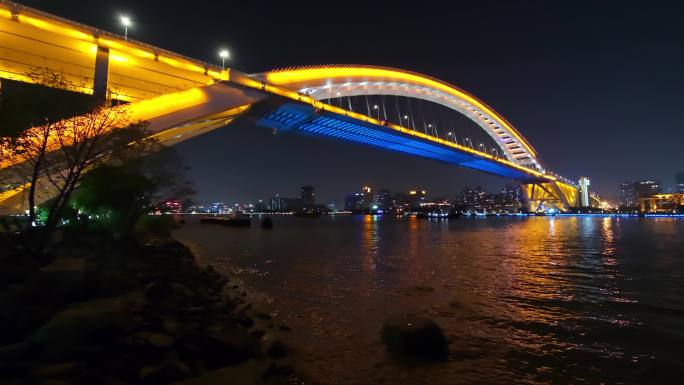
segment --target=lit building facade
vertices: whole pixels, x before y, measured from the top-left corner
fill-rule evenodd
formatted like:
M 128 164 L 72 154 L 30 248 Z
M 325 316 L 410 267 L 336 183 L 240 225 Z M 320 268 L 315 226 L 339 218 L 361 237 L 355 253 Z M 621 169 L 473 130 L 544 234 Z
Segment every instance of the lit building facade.
M 684 212 L 684 194 L 657 194 L 639 198 L 640 208 L 641 212 L 654 213 L 671 213 Z
M 619 206 L 628 208 L 637 207 L 639 202 L 637 197 L 634 183 L 629 181 L 624 181 L 620 183 L 618 188 L 619 200 Z
M 580 177 L 579 183 L 580 191 L 580 203 L 581 207 L 590 207 L 591 203 L 590 198 L 590 180 L 586 177 Z
M 662 193 L 662 189 L 660 181 L 650 180 L 644 180 L 642 181 L 638 181 L 634 183 L 634 188 L 636 197 L 640 199 L 646 197 L 654 195 L 661 194 Z

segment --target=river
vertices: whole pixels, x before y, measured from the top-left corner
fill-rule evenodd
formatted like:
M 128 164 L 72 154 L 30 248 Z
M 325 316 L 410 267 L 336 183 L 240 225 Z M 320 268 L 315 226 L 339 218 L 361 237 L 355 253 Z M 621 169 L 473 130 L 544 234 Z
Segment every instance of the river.
M 192 246 L 202 262 L 213 265 L 217 270 L 237 276 L 252 290 L 264 294 L 278 318 L 294 328 L 301 365 L 312 378 L 328 384 L 403 384 L 620 383 L 681 383 L 684 373 L 684 219 L 668 218 L 582 217 L 495 217 L 446 220 L 341 215 L 316 218 L 274 217 L 274 228 L 266 231 L 255 224 L 249 229 L 199 224 L 198 217 L 187 217 L 185 226 L 173 233 L 176 238 Z M 412 313 L 430 317 L 444 329 L 451 343 L 448 362 L 418 365 L 394 362 L 381 346 L 379 331 L 387 315 Z

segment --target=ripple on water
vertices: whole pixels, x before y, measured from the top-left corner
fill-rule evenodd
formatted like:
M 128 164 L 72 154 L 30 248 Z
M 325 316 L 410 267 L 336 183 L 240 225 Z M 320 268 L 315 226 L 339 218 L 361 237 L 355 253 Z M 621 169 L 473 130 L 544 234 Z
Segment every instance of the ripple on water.
M 482 220 L 431 221 L 369 217 L 336 216 L 311 220 L 275 217 L 273 230 L 268 233 L 258 228 L 234 229 L 196 224 L 191 218 L 186 226 L 174 233 L 179 239 L 200 244 L 201 262 L 214 264 L 217 269 L 238 274 L 248 285 L 267 294 L 280 316 L 294 326 L 305 365 L 314 377 L 334 384 L 570 383 L 672 383 L 668 379 L 683 377 L 684 368 L 684 221 L 604 218 L 490 218 Z M 430 317 L 443 327 L 450 341 L 451 356 L 446 364 L 405 367 L 387 357 L 377 335 L 386 315 L 410 312 Z

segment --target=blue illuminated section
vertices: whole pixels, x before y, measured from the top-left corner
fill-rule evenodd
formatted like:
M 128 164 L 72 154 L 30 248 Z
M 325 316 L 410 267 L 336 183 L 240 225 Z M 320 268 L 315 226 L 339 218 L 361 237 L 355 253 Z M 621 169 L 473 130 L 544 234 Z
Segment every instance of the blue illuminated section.
M 297 128 L 302 124 L 314 117 L 314 111 L 312 107 L 301 104 L 290 104 L 292 103 L 282 106 L 257 121 L 257 124 L 261 126 L 283 130 L 293 129 Z
M 482 157 L 396 131 L 390 128 L 361 121 L 356 119 L 333 113 L 317 111 L 310 105 L 287 103 L 257 120 L 257 125 L 284 130 L 295 130 L 311 135 L 330 137 L 363 144 L 391 151 L 404 153 L 440 161 L 523 182 L 530 182 L 539 181 L 536 177 L 525 172 Z

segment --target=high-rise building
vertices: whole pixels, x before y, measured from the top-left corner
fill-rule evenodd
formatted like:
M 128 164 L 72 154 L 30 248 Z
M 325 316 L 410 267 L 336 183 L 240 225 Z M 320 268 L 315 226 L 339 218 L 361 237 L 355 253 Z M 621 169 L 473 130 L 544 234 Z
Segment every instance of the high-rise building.
M 642 198 L 657 194 L 662 194 L 662 189 L 660 181 L 650 180 L 644 180 L 635 182 L 634 187 L 635 193 L 637 198 Z
M 273 197 L 272 197 L 269 202 L 268 206 L 270 210 L 275 211 L 295 211 L 303 209 L 302 199 L 298 198 L 292 198 L 282 197 L 277 194 Z
M 682 172 L 678 172 L 676 175 L 677 192 L 681 194 L 684 194 L 684 171 Z
M 633 182 L 628 181 L 624 181 L 620 183 L 618 190 L 619 196 L 619 205 L 622 207 L 638 207 L 638 199 L 636 195 L 635 186 Z
M 281 211 L 285 209 L 284 207 L 285 205 L 284 198 L 281 197 L 277 194 L 269 200 L 269 204 L 268 206 L 270 210 L 275 211 Z
M 212 203 L 209 207 L 208 212 L 216 214 L 224 214 L 228 213 L 232 210 L 231 209 L 229 205 L 223 202 L 214 202 L 216 203 Z
M 505 185 L 498 197 L 498 203 L 501 207 L 503 209 L 510 211 L 510 212 L 517 211 L 520 207 L 523 202 L 523 195 L 521 187 L 519 185 L 515 186 L 509 185 Z
M 350 211 L 358 210 L 362 209 L 363 199 L 363 194 L 359 193 L 350 193 L 352 194 L 348 194 L 345 198 L 345 210 Z
M 390 207 L 392 203 L 392 196 L 390 190 L 386 189 L 379 189 L 375 197 L 377 205 L 382 208 L 386 209 Z
M 254 205 L 254 211 L 261 212 L 268 210 L 268 205 L 262 200 L 258 200 Z
M 312 186 L 302 186 L 300 192 L 300 197 L 303 205 L 306 206 L 314 206 L 315 204 L 315 196 L 314 187 Z
M 411 190 L 409 193 L 410 205 L 412 208 L 419 207 L 422 202 L 423 204 L 426 200 L 426 194 L 427 194 L 425 190 Z
M 298 211 L 303 209 L 304 208 L 304 204 L 302 199 L 300 198 L 283 198 L 284 206 L 283 210 L 288 211 Z
M 588 178 L 584 177 L 580 177 L 579 183 L 580 191 L 580 203 L 581 207 L 589 207 L 590 205 L 590 181 Z
M 467 186 L 469 187 L 465 187 L 457 198 L 455 203 L 465 209 L 471 210 L 480 211 L 484 209 L 483 205 L 485 198 L 486 192 L 479 186 L 473 187 Z

